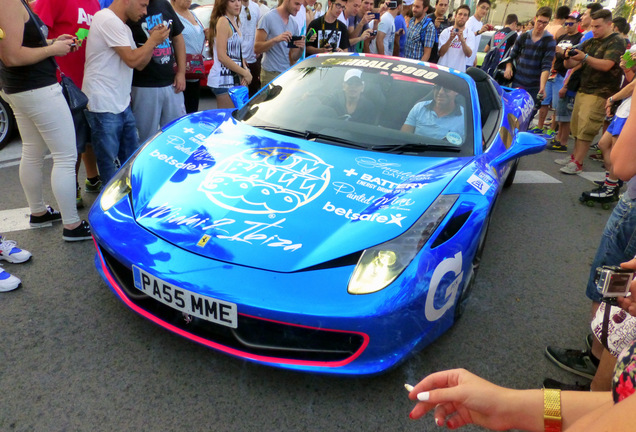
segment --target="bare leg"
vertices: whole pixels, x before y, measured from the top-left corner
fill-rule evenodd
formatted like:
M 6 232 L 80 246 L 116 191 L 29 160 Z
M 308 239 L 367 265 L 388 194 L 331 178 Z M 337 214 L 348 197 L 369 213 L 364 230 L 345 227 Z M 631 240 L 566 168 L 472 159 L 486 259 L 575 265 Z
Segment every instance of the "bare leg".
M 614 370 L 617 360 L 609 351 L 604 349 L 602 353 L 597 371 L 591 384 L 591 391 L 610 391 Z

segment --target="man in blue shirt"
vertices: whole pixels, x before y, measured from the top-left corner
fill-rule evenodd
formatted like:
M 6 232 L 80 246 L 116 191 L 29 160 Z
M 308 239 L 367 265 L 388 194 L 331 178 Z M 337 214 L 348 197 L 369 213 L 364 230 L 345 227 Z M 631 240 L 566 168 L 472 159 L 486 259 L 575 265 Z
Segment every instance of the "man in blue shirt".
M 463 108 L 456 103 L 457 92 L 441 86 L 434 87 L 433 100 L 429 101 L 423 101 L 416 103 L 407 116 L 406 120 L 400 131 L 429 137 L 440 140 L 445 139 L 451 144 L 462 145 L 465 136 L 464 127 L 464 113 Z

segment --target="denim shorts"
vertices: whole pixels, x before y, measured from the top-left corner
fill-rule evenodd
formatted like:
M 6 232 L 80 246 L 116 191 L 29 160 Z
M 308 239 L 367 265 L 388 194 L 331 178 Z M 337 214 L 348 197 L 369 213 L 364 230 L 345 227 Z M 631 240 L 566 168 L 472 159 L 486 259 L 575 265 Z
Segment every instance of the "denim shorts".
M 215 96 L 219 96 L 225 94 L 226 94 L 229 92 L 229 88 L 227 87 L 210 87 Z
M 632 259 L 636 254 L 636 201 L 629 198 L 626 192 L 621 197 L 609 218 L 603 231 L 600 244 L 593 261 L 587 286 L 586 294 L 589 299 L 595 302 L 602 302 L 602 296 L 598 293 L 595 282 L 596 278 L 596 268 L 605 265 L 619 265 Z
M 556 110 L 556 122 L 570 122 L 572 113 L 572 109 L 574 102 L 574 97 L 565 95 L 567 96 L 558 99 Z
M 552 105 L 552 107 L 556 109 L 557 103 L 559 99 L 559 92 L 563 86 L 563 84 L 565 77 L 558 74 L 553 79 L 547 81 L 545 89 L 545 98 L 541 102 L 542 106 Z
M 608 132 L 613 136 L 618 136 L 622 130 L 625 124 L 627 119 L 615 116 L 614 117 L 611 122 L 607 129 L 607 133 Z

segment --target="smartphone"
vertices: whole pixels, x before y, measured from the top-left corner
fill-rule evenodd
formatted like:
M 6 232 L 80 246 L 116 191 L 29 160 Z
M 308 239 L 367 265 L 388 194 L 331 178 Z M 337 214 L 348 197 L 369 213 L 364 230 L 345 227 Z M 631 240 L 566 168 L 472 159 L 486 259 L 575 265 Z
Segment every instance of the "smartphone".
M 628 69 L 630 69 L 636 65 L 636 61 L 632 59 L 631 54 L 632 53 L 628 51 L 623 54 L 623 58 L 625 61 L 625 67 Z
M 311 28 L 308 32 L 306 38 L 307 42 L 315 33 L 316 35 L 316 30 L 313 28 Z
M 380 18 L 380 13 L 378 12 L 374 13 L 373 12 L 374 18 L 374 19 L 379 20 Z
M 387 1 L 386 4 L 389 9 L 396 9 L 397 7 L 397 1 L 391 0 L 392 1 Z
M 167 28 L 170 30 L 172 26 L 173 22 L 173 20 L 168 20 L 167 24 Z
M 294 42 L 302 39 L 304 37 L 302 36 L 292 36 L 290 41 L 288 43 L 287 47 L 290 48 L 297 48 L 294 43 Z

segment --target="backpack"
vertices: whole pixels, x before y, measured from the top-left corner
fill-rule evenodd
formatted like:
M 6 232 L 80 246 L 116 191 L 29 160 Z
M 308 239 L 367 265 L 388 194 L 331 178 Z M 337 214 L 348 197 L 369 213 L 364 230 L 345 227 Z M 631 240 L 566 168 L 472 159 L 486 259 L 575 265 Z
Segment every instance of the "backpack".
M 507 57 L 509 52 L 512 47 L 507 45 L 505 52 L 501 56 L 500 48 L 503 44 L 508 42 L 511 36 L 516 33 L 513 31 L 509 31 L 505 36 L 499 43 L 490 49 L 484 58 L 483 63 L 481 67 L 486 73 L 492 77 L 495 77 L 495 72 L 502 59 Z M 494 34 L 493 39 L 494 41 Z
M 425 42 L 426 36 L 426 31 L 429 24 L 433 23 L 432 19 L 428 16 L 427 16 L 422 26 L 420 33 L 420 41 L 422 44 Z M 434 28 L 435 38 L 435 43 L 438 43 L 439 41 L 438 33 L 436 28 Z

